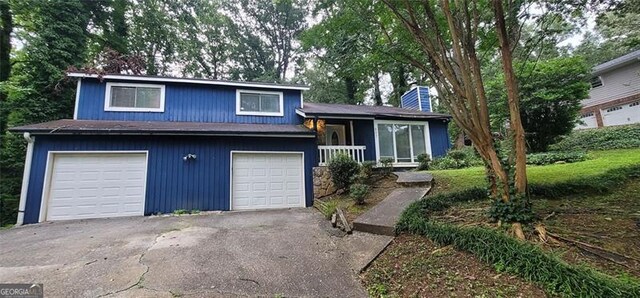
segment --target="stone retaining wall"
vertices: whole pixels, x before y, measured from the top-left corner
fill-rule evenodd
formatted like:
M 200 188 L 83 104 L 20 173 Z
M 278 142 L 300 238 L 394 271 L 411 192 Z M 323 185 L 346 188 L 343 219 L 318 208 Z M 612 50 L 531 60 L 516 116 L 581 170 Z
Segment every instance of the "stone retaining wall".
M 331 179 L 329 171 L 327 167 L 313 167 L 313 188 L 314 200 L 327 195 L 334 193 L 336 189 Z

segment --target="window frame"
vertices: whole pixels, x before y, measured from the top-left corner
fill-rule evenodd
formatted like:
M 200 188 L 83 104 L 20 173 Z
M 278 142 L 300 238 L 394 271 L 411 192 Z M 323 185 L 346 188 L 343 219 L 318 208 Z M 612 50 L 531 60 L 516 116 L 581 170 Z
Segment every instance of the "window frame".
M 411 125 L 418 126 L 423 126 L 424 130 L 425 151 L 433 159 L 431 144 L 429 126 L 429 122 L 425 121 L 413 121 L 391 120 L 373 120 L 374 128 L 374 132 L 376 152 L 376 160 L 379 164 L 380 160 L 380 141 L 378 127 L 379 123 L 380 124 L 405 125 L 409 125 L 409 137 L 410 143 L 409 143 L 411 158 L 412 162 L 398 162 L 397 150 L 395 141 L 396 137 L 395 130 L 392 136 L 393 142 L 394 160 L 393 166 L 415 166 L 419 164 L 413 151 L 413 137 L 412 132 Z
M 241 115 L 264 116 L 277 116 L 281 117 L 284 116 L 284 107 L 283 92 L 279 91 L 268 91 L 258 90 L 236 89 L 236 115 Z M 259 94 L 274 95 L 278 95 L 279 99 L 279 112 L 272 112 L 250 111 L 241 111 L 241 93 L 247 93 L 261 95 Z
M 126 83 L 122 82 L 107 82 L 106 87 L 104 105 L 104 111 L 125 112 L 165 112 L 165 85 L 159 84 Z M 111 105 L 111 95 L 112 87 L 119 87 L 142 88 L 160 88 L 160 106 L 157 108 L 126 107 L 119 107 Z

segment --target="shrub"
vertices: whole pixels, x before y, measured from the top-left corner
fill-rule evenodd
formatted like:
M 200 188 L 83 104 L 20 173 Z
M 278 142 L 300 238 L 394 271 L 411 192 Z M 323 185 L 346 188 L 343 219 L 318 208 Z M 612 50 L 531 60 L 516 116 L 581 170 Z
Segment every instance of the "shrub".
M 365 199 L 369 191 L 369 186 L 364 184 L 358 183 L 356 183 L 350 186 L 349 195 L 356 203 L 357 204 L 361 205 L 365 203 Z
M 358 181 L 361 183 L 368 184 L 372 182 L 372 179 L 374 174 L 374 170 L 376 163 L 373 161 L 365 161 L 361 163 L 360 168 L 360 172 Z
M 483 164 L 483 163 L 479 156 L 475 153 L 475 149 L 472 147 L 466 147 L 462 149 L 457 149 L 449 150 L 444 157 L 433 160 L 430 164 L 430 168 L 436 170 L 455 169 L 459 169 L 474 166 L 478 166 Z
M 393 170 L 393 165 L 394 159 L 392 158 L 387 158 L 389 157 L 385 158 L 381 158 L 379 161 L 381 165 L 382 170 L 384 175 L 387 176 L 391 174 Z
M 536 165 L 546 165 L 555 163 L 560 162 L 570 163 L 582 161 L 586 160 L 587 156 L 585 152 L 547 152 L 545 153 L 537 153 L 527 154 L 527 164 Z
M 549 149 L 553 151 L 593 150 L 625 149 L 626 148 L 640 148 L 640 124 L 608 127 L 594 129 L 576 130 L 557 143 L 550 146 Z
M 429 213 L 435 211 L 442 210 L 454 202 L 462 201 L 465 197 L 469 200 L 474 200 L 486 198 L 486 194 L 477 189 L 472 189 L 466 191 L 454 193 L 442 194 L 415 202 L 404 211 L 396 227 L 396 231 L 413 233 L 427 237 L 441 245 L 452 245 L 458 249 L 472 253 L 482 260 L 491 264 L 502 271 L 518 275 L 527 280 L 540 284 L 550 293 L 573 297 L 640 297 L 640 284 L 632 281 L 617 279 L 583 266 L 573 266 L 563 261 L 556 256 L 545 252 L 539 247 L 527 242 L 520 241 L 501 232 L 492 229 L 480 227 L 463 227 L 451 224 L 434 222 L 429 220 Z
M 429 164 L 431 161 L 430 155 L 425 153 L 424 153 L 417 155 L 417 160 L 419 164 L 416 170 L 421 171 L 428 170 L 429 168 Z
M 358 174 L 360 169 L 359 164 L 355 161 L 349 156 L 345 154 L 338 154 L 329 161 L 328 166 L 332 181 L 337 189 L 348 189 Z

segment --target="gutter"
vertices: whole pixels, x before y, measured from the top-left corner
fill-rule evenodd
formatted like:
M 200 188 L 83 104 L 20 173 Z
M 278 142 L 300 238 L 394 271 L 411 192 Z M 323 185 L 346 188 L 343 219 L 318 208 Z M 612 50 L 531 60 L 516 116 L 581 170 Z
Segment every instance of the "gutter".
M 33 154 L 33 149 L 35 141 L 35 137 L 32 137 L 29 132 L 24 132 L 23 136 L 27 142 L 27 148 L 21 189 L 17 220 L 16 221 L 16 226 L 21 226 L 24 222 L 24 216 L 26 204 L 31 169 Z

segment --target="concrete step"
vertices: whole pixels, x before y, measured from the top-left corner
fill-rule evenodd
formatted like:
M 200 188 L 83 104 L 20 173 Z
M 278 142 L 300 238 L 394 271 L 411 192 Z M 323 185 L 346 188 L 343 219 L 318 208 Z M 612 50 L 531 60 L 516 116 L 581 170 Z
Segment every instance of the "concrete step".
M 381 235 L 395 236 L 394 228 L 399 217 L 406 207 L 413 202 L 418 200 L 426 195 L 431 187 L 426 188 L 399 188 L 390 193 L 383 201 L 354 220 L 353 225 L 354 230 Z
M 433 175 L 429 173 L 425 172 L 419 172 L 407 171 L 405 172 L 394 172 L 395 175 L 398 176 L 397 183 L 405 187 L 428 187 L 432 186 L 433 179 Z

